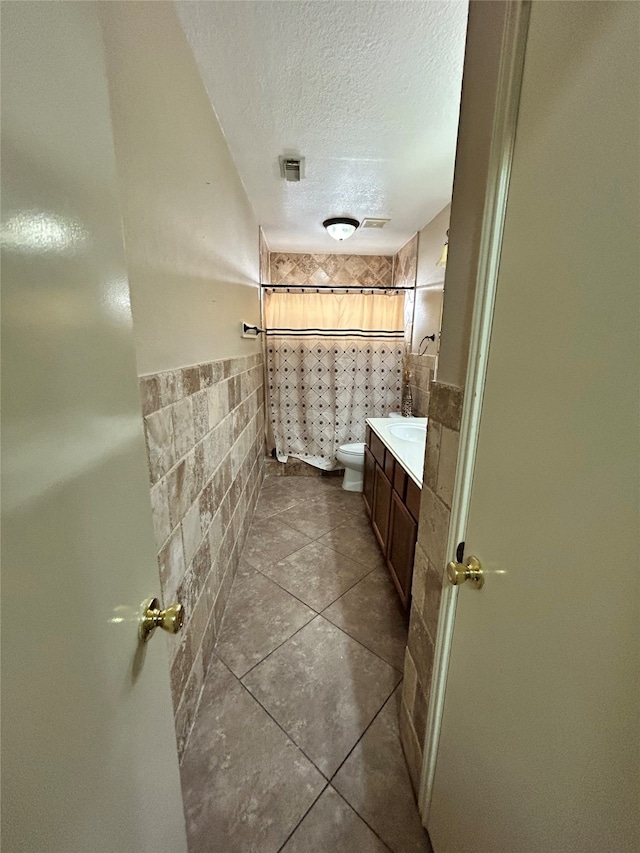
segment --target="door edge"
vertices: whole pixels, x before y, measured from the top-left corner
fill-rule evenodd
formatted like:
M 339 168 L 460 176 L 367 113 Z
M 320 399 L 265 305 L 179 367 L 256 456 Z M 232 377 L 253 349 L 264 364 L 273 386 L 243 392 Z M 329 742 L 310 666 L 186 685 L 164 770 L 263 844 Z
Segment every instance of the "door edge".
M 469 511 L 490 343 L 501 250 L 516 132 L 530 11 L 531 0 L 518 0 L 509 3 L 506 10 L 497 83 L 491 146 L 479 250 L 469 352 L 455 481 L 446 555 L 453 555 L 459 542 L 464 542 Z M 448 667 L 453 637 L 458 588 L 450 586 L 443 590 L 434 655 L 433 675 L 426 727 L 418 804 L 423 825 L 427 827 L 436 768 L 438 747 L 444 708 Z

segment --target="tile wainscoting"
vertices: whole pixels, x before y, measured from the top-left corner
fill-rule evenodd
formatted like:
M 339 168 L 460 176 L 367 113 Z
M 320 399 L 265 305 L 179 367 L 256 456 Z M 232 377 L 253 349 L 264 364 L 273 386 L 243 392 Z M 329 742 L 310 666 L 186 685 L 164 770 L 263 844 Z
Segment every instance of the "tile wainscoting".
M 436 364 L 436 355 L 424 355 L 410 354 L 407 358 L 408 365 L 411 372 L 411 379 L 410 383 L 412 395 L 413 413 L 414 417 L 427 417 L 429 408 L 430 387 L 434 375 Z
M 419 790 L 427 714 L 431 686 L 434 652 L 441 594 L 447 557 L 446 551 L 458 449 L 464 389 L 433 381 L 430 388 L 427 438 L 418 537 L 415 556 L 408 644 L 405 654 L 404 677 L 400 716 L 400 730 L 402 743 L 416 795 Z
M 140 387 L 151 483 L 151 501 L 163 602 L 181 601 L 186 609 L 186 621 L 180 635 L 168 638 L 178 751 L 181 758 L 192 724 L 220 625 L 264 475 L 264 395 L 262 354 L 253 354 L 141 377 Z

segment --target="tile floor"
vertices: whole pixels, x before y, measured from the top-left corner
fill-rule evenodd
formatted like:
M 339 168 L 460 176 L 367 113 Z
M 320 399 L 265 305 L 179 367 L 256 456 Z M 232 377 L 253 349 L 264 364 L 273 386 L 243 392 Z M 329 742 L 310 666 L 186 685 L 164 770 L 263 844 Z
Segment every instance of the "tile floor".
M 183 759 L 182 774 L 190 853 L 321 853 L 422 853 L 431 849 L 421 826 L 399 740 L 397 718 L 407 626 L 363 508 L 361 495 L 344 492 L 338 477 L 266 477 L 228 604 L 214 658 L 207 675 L 196 719 Z

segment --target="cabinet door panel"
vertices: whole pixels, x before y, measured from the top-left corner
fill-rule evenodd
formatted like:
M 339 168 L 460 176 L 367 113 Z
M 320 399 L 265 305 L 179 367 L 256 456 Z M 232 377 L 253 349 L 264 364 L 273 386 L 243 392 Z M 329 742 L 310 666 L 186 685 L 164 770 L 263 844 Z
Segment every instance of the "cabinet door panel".
M 401 500 L 404 500 L 406 482 L 408 478 L 406 473 L 400 464 L 396 461 L 393 480 L 394 489 L 397 493 Z
M 372 431 L 370 435 L 369 447 L 374 457 L 380 466 L 384 468 L 386 448 L 384 444 L 380 438 Z
M 375 471 L 375 483 L 373 513 L 372 522 L 374 531 L 381 546 L 383 552 L 386 557 L 389 530 L 389 526 L 391 503 L 392 487 L 390 482 L 380 467 L 376 464 Z
M 408 606 L 410 596 L 417 529 L 417 525 L 410 513 L 399 499 L 396 493 L 392 493 L 390 527 L 388 539 L 388 549 L 387 556 L 388 566 L 401 598 L 403 605 Z
M 384 471 L 389 481 L 393 483 L 395 467 L 396 467 L 396 461 L 392 453 L 387 449 L 385 458 L 384 467 Z

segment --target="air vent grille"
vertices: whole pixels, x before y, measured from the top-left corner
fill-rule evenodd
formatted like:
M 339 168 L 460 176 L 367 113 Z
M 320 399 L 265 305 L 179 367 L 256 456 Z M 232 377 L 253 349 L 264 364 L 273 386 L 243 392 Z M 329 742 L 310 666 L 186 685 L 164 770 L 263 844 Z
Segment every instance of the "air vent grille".
M 287 181 L 294 182 L 299 182 L 304 176 L 304 158 L 300 157 L 289 157 L 281 156 L 279 159 L 281 177 Z
M 377 229 L 384 228 L 390 220 L 382 218 L 364 218 L 361 224 L 361 228 L 375 228 Z

